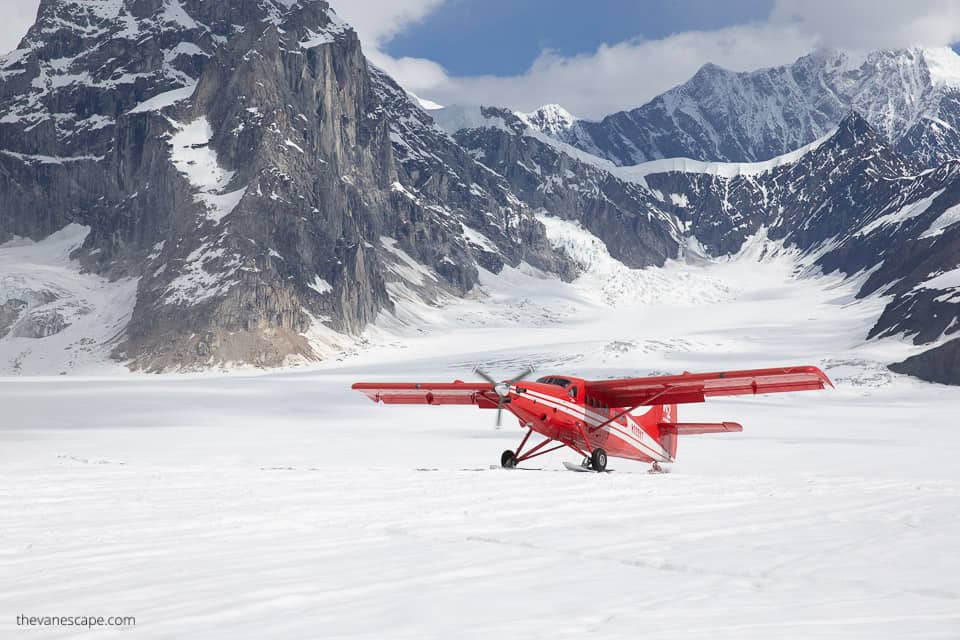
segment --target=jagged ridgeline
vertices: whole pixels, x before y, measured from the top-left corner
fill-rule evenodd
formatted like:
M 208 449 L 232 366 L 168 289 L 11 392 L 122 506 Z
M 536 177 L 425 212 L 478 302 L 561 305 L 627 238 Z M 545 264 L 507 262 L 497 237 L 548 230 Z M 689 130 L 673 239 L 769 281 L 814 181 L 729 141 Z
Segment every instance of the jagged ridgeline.
M 787 153 L 824 136 L 851 111 L 859 112 L 900 152 L 929 167 L 960 156 L 960 57 L 949 48 L 931 49 L 913 48 L 864 52 L 822 50 L 803 56 L 792 64 L 748 72 L 733 72 L 711 64 L 704 65 L 690 80 L 635 109 L 612 114 L 597 122 L 578 120 L 553 107 L 532 120 L 532 124 L 577 147 L 621 165 L 666 158 L 683 157 L 709 161 L 742 162 L 761 161 Z
M 542 226 L 499 176 L 475 161 L 432 123 L 396 84 L 366 63 L 356 33 L 323 2 L 280 0 L 42 0 L 37 21 L 17 50 L 0 59 L 0 243 L 16 235 L 39 240 L 74 222 L 91 228 L 81 249 L 72 256 L 86 268 L 114 279 L 139 278 L 135 309 L 113 355 L 139 369 L 158 370 L 236 362 L 275 367 L 294 357 L 322 357 L 323 335 L 357 334 L 400 295 L 428 301 L 469 291 L 477 281 L 479 265 L 495 272 L 523 261 L 559 277 L 572 278 L 574 266 L 548 243 Z

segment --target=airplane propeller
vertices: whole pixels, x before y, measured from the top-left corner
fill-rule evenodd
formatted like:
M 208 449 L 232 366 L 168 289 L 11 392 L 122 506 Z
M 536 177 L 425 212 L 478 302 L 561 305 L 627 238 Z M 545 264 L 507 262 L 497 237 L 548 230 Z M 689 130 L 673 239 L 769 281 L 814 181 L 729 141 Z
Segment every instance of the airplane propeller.
M 473 371 L 492 385 L 499 398 L 497 408 L 496 427 L 500 428 L 502 424 L 502 417 L 503 405 L 509 397 L 509 389 L 518 382 L 525 379 L 534 372 L 533 368 L 529 367 L 520 374 L 509 380 L 500 382 L 497 381 L 478 366 Z

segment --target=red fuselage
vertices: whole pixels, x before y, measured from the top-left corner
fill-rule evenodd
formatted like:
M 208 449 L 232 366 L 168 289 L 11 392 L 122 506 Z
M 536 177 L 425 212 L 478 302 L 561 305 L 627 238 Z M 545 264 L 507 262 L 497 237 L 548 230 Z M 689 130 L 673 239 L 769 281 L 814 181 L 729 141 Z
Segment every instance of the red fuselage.
M 567 377 L 547 377 L 535 382 L 521 382 L 510 388 L 510 401 L 506 406 L 520 421 L 523 426 L 531 428 L 549 439 L 564 443 L 586 454 L 595 447 L 602 447 L 611 456 L 646 462 L 672 462 L 676 453 L 675 433 L 666 425 L 676 422 L 676 405 L 655 405 L 641 415 L 634 415 L 621 409 L 611 408 L 584 394 L 584 381 Z
M 534 382 L 520 381 L 529 371 L 511 381 L 499 382 L 478 370 L 487 382 L 357 382 L 352 387 L 375 402 L 387 404 L 474 405 L 486 409 L 498 409 L 498 424 L 502 408 L 512 412 L 528 432 L 516 451 L 504 451 L 501 464 L 509 466 L 566 446 L 585 456 L 594 470 L 604 470 L 607 456 L 647 462 L 670 462 L 675 461 L 678 435 L 736 432 L 743 428 L 735 422 L 707 423 L 679 423 L 677 417 L 678 404 L 705 402 L 707 398 L 819 390 L 833 385 L 818 367 L 806 365 L 761 369 L 739 370 L 589 381 L 569 376 L 546 376 Z M 523 454 L 524 447 L 534 430 L 546 439 Z

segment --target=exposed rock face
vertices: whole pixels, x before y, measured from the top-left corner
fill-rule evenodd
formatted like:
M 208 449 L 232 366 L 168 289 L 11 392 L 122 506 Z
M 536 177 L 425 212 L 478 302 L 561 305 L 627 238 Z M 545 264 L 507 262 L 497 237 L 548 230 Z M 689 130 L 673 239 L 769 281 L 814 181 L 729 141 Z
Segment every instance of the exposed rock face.
M 645 176 L 649 186 L 684 204 L 682 217 L 700 241 L 719 255 L 736 252 L 747 237 L 765 228 L 771 239 L 782 239 L 790 246 L 819 253 L 818 264 L 827 272 L 840 271 L 848 275 L 874 270 L 862 288 L 861 297 L 880 291 L 894 296 L 868 337 L 906 333 L 918 344 L 929 343 L 960 328 L 960 305 L 923 284 L 936 274 L 952 270 L 960 264 L 960 225 L 937 226 L 960 201 L 960 163 L 947 163 L 933 171 L 920 171 L 904 156 L 897 152 L 858 113 L 845 119 L 830 138 L 795 161 L 763 170 L 752 167 L 746 175 L 723 176 L 696 172 L 670 172 Z
M 391 283 L 405 287 L 396 265 L 413 258 L 429 276 L 409 285 L 420 299 L 467 292 L 476 284 L 478 263 L 494 271 L 523 260 L 564 277 L 573 276 L 573 265 L 549 246 L 542 227 L 502 180 L 477 164 L 447 136 L 423 123 L 430 121 L 383 73 L 369 70 L 356 34 L 321 1 L 249 0 L 220 4 L 197 0 L 126 0 L 119 2 L 43 0 L 37 22 L 19 49 L 0 60 L 0 241 L 15 235 L 40 239 L 74 221 L 92 227 L 83 249 L 75 256 L 89 268 L 114 277 L 140 277 L 137 305 L 117 356 L 137 368 L 157 370 L 235 362 L 274 367 L 292 356 L 314 358 L 318 352 L 303 334 L 320 324 L 341 333 L 356 334 L 392 304 Z M 468 241 L 465 223 L 489 238 L 482 248 Z M 439 161 L 417 166 L 427 156 Z
M 497 273 L 504 263 L 515 267 L 522 261 L 567 279 L 575 275 L 573 264 L 562 255 L 553 252 L 541 225 L 531 215 L 529 203 L 523 202 L 509 180 L 475 159 L 468 148 L 464 148 L 442 130 L 436 127 L 432 118 L 412 102 L 406 93 L 382 71 L 370 68 L 373 86 L 388 116 L 394 155 L 398 162 L 399 180 L 434 212 L 441 214 L 443 220 L 450 220 L 457 232 L 464 226 L 484 237 L 478 239 L 474 233 L 467 233 L 464 238 L 481 265 Z M 441 270 L 448 262 L 441 258 L 435 267 Z M 492 242 L 497 251 L 488 250 Z
M 13 338 L 40 339 L 58 334 L 78 319 L 90 313 L 90 307 L 82 301 L 52 286 L 45 288 L 26 286 L 17 277 L 0 277 L 0 338 L 8 335 Z
M 249 362 L 265 366 L 280 364 L 288 354 L 311 355 L 303 335 L 313 318 L 324 319 L 334 328 L 346 332 L 359 330 L 389 303 L 375 244 L 398 225 L 404 203 L 390 188 L 396 180 L 385 118 L 374 114 L 378 106 L 365 73 L 366 66 L 355 33 L 333 21 L 325 6 L 314 3 L 286 14 L 278 25 L 268 21 L 249 24 L 213 55 L 200 77 L 191 101 L 178 107 L 166 135 L 182 190 L 167 235 L 151 270 L 144 277 L 126 348 L 136 365 L 169 367 L 193 359 Z
M 902 362 L 890 365 L 890 369 L 895 372 L 914 376 L 927 381 L 951 385 L 960 385 L 960 338 L 951 340 L 940 346 L 910 358 Z
M 28 302 L 20 298 L 11 298 L 0 304 L 0 339 L 9 333 L 11 328 L 19 319 L 24 309 L 28 306 Z
M 852 110 L 858 111 L 902 153 L 930 168 L 948 159 L 960 157 L 960 57 L 950 49 L 916 49 L 877 51 L 862 55 L 839 51 L 821 51 L 802 57 L 791 65 L 743 73 L 732 72 L 708 63 L 691 80 L 635 109 L 610 115 L 599 122 L 577 121 L 558 128 L 553 124 L 543 130 L 579 148 L 624 166 L 662 158 L 686 157 L 701 160 L 737 162 L 765 160 L 791 151 L 824 136 Z
M 664 166 L 665 172 L 645 175 L 646 183 L 665 197 L 681 203 L 681 215 L 698 239 L 717 256 L 737 252 L 745 239 L 766 226 L 772 239 L 784 239 L 806 251 L 831 238 L 843 238 L 855 232 L 879 212 L 898 202 L 909 202 L 910 196 L 899 179 L 918 173 L 911 163 L 894 149 L 858 114 L 850 114 L 830 138 L 793 161 L 782 164 L 731 166 L 728 171 L 710 171 L 710 167 L 681 171 Z
M 839 271 L 849 276 L 872 270 L 859 295 L 864 296 L 880 291 L 893 297 L 867 337 L 906 333 L 918 344 L 933 342 L 960 329 L 960 298 L 929 285 L 929 279 L 960 266 L 960 208 L 960 163 L 948 162 L 934 170 L 921 171 L 911 159 L 898 152 L 860 114 L 850 113 L 827 138 L 789 155 L 754 164 L 716 164 L 666 160 L 630 168 L 607 165 L 534 129 L 527 117 L 487 107 L 476 112 L 461 109 L 436 114 L 446 127 L 461 127 L 454 137 L 479 159 L 509 180 L 514 191 L 532 207 L 543 207 L 554 215 L 577 219 L 607 244 L 614 256 L 634 266 L 653 263 L 677 251 L 677 242 L 691 236 L 715 256 L 737 253 L 749 237 L 759 233 L 817 256 L 817 264 L 826 272 Z
M 472 290 L 482 269 L 496 271 L 525 262 L 559 278 L 575 277 L 575 264 L 548 241 L 538 213 L 577 221 L 603 241 L 613 256 L 631 267 L 661 265 L 694 239 L 714 255 L 734 254 L 752 234 L 763 233 L 816 256 L 822 270 L 869 274 L 860 295 L 882 292 L 892 298 L 870 335 L 907 334 L 919 344 L 938 341 L 960 329 L 960 296 L 953 280 L 960 263 L 960 161 L 935 162 L 960 155 L 960 78 L 954 54 L 921 50 L 878 52 L 855 60 L 844 53 L 812 54 L 787 67 L 740 75 L 708 65 L 693 80 L 634 111 L 589 124 L 552 105 L 527 115 L 494 108 L 423 111 L 385 73 L 368 65 L 356 34 L 320 0 L 241 0 L 225 3 L 196 0 L 43 0 L 37 22 L 18 50 L 0 59 L 0 243 L 16 235 L 40 240 L 74 222 L 91 228 L 75 258 L 87 269 L 111 278 L 137 278 L 138 298 L 114 355 L 137 369 L 162 370 L 240 363 L 268 366 L 323 356 L 317 332 L 356 334 L 399 300 L 435 301 Z M 90 313 L 82 298 L 36 298 L 10 286 L 10 295 L 0 295 L 0 337 L 44 339 Z M 668 156 L 729 160 L 765 160 L 815 140 L 810 147 L 760 165 L 714 165 L 680 160 L 628 167 L 618 165 Z M 851 105 L 864 108 L 865 117 L 846 115 Z
M 515 194 L 533 209 L 548 212 L 554 216 L 579 222 L 606 244 L 612 256 L 631 267 L 662 266 L 666 260 L 677 255 L 682 232 L 675 217 L 645 188 L 638 184 L 621 179 L 591 164 L 581 161 L 542 141 L 528 135 L 529 129 L 522 119 L 506 110 L 486 108 L 481 113 L 490 122 L 488 127 L 462 129 L 454 134 L 457 142 L 490 168 L 506 179 Z

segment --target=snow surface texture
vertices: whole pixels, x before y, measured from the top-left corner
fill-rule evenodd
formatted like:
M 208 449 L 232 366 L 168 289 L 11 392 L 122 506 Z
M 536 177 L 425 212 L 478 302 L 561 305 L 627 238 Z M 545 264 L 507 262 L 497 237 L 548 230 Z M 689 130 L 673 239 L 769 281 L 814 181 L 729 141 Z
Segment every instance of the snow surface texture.
M 81 246 L 90 227 L 71 225 L 38 243 L 27 240 L 15 240 L 0 246 L 0 375 L 32 375 L 68 373 L 115 372 L 123 367 L 107 357 L 130 320 L 135 302 L 138 280 L 130 279 L 111 282 L 95 275 L 81 274 L 79 264 L 69 259 L 70 253 Z M 4 330 L 4 308 L 9 324 Z
M 856 235 L 868 235 L 881 227 L 888 225 L 897 225 L 924 214 L 934 200 L 942 194 L 944 190 L 940 190 L 927 197 L 918 201 L 905 206 L 897 211 L 880 218 L 863 227 Z M 933 223 L 932 228 L 936 228 L 941 222 L 943 215 Z
M 727 178 L 757 175 L 770 171 L 778 167 L 794 163 L 808 153 L 817 149 L 834 136 L 837 131 L 836 126 L 818 139 L 795 150 L 761 162 L 706 162 L 685 158 L 672 158 L 650 161 L 630 166 L 618 168 L 621 175 L 632 176 L 636 179 L 652 174 L 670 172 L 701 173 Z
M 196 89 L 197 83 L 193 82 L 187 86 L 162 93 L 141 103 L 129 111 L 129 114 L 144 113 L 154 111 L 158 111 L 182 101 L 191 98 Z
M 571 285 L 543 279 L 529 266 L 489 275 L 474 298 L 434 308 L 403 301 L 368 334 L 369 345 L 315 369 L 263 375 L 0 379 L 0 638 L 16 634 L 15 616 L 70 612 L 135 615 L 137 638 L 494 638 L 636 637 L 638 631 L 663 639 L 955 638 L 960 627 L 960 469 L 960 434 L 953 419 L 960 391 L 893 375 L 881 363 L 903 358 L 916 348 L 895 339 L 861 343 L 883 300 L 854 301 L 858 283 L 814 275 L 794 255 L 759 237 L 731 260 L 675 262 L 631 276 L 636 297 L 610 307 L 599 281 L 627 276 L 573 224 L 546 219 L 551 241 L 567 245 L 588 271 Z M 823 366 L 837 384 L 836 391 L 716 400 L 680 408 L 683 420 L 737 420 L 746 426 L 743 434 L 683 437 L 670 475 L 650 476 L 643 465 L 613 459 L 611 475 L 574 474 L 560 469 L 578 456 L 563 450 L 524 465 L 541 471 L 490 469 L 523 435 L 514 422 L 495 430 L 492 412 L 466 407 L 383 407 L 348 389 L 354 380 L 467 380 L 478 362 L 504 378 L 533 363 L 541 376 L 553 371 L 599 377 L 807 363 Z M 42 244 L 3 247 L 2 252 L 37 252 Z M 72 632 L 43 637 L 97 638 L 105 636 Z
M 184 175 L 198 192 L 194 196 L 196 201 L 202 203 L 207 211 L 207 218 L 216 223 L 220 222 L 235 209 L 245 194 L 246 187 L 230 192 L 224 192 L 236 173 L 226 170 L 219 165 L 217 154 L 209 145 L 213 133 L 210 124 L 204 116 L 186 125 L 178 125 L 178 131 L 170 140 L 171 160 L 179 172 Z

